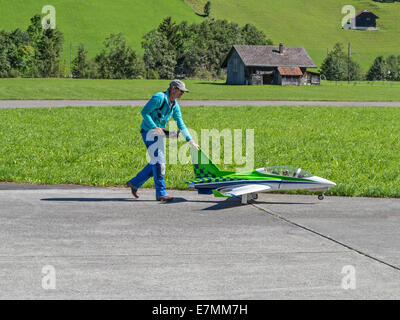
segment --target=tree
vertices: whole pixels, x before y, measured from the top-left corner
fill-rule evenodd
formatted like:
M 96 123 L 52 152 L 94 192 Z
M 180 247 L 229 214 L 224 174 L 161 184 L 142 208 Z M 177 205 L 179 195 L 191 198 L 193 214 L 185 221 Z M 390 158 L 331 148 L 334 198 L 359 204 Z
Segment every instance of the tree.
M 190 28 L 192 36 L 188 40 L 186 43 L 185 58 L 183 62 L 185 73 L 190 76 L 195 76 L 197 72 L 203 73 L 205 69 L 214 74 L 219 74 L 221 71 L 221 64 L 226 55 L 234 44 L 240 44 L 244 42 L 239 26 L 234 23 L 230 23 L 225 20 L 212 20 L 206 20 L 199 24 L 192 24 Z
M 386 62 L 383 56 L 378 56 L 374 61 L 367 74 L 366 79 L 371 81 L 380 80 L 385 80 L 387 76 L 387 71 Z
M 144 50 L 144 54 L 143 59 L 146 66 L 147 72 L 147 76 L 152 75 L 156 72 L 160 78 L 165 79 L 171 79 L 174 77 L 174 73 L 175 67 L 177 63 L 176 56 L 177 54 L 175 50 L 170 44 L 165 35 L 161 33 L 156 30 L 153 30 L 144 35 L 142 43 L 142 46 Z
M 364 77 L 363 72 L 359 64 L 348 57 L 346 57 L 346 61 L 349 61 L 348 65 L 349 71 L 348 69 L 348 73 L 345 77 L 347 78 L 343 80 L 356 81 L 363 80 Z
M 245 44 L 264 45 L 272 42 L 268 40 L 263 32 L 258 30 L 252 25 L 248 24 L 241 28 L 235 23 L 229 22 L 226 20 L 206 20 L 199 24 L 194 24 L 190 26 L 192 36 L 187 42 L 187 50 L 185 50 L 185 70 L 190 70 L 189 75 L 194 75 L 199 71 L 207 70 L 215 75 L 219 75 L 222 72 L 221 65 L 232 46 L 236 44 Z
M 26 46 L 29 42 L 29 38 L 28 33 L 19 29 L 15 29 L 14 31 L 8 32 L 4 31 L 0 31 L 0 46 L 1 64 L 0 69 L 1 77 L 15 77 L 20 75 L 25 63 L 26 57 L 22 48 Z
M 179 52 L 181 50 L 183 38 L 182 37 L 181 30 L 180 26 L 173 22 L 171 17 L 166 17 L 160 24 L 157 29 L 157 32 L 164 36 L 168 43 L 168 49 L 173 49 Z
M 146 67 L 148 76 L 156 71 L 161 78 L 171 78 L 178 74 L 188 76 L 196 76 L 196 74 L 204 74 L 219 75 L 221 72 L 221 64 L 231 48 L 235 44 L 256 44 L 261 45 L 268 44 L 272 44 L 271 40 L 267 40 L 265 34 L 252 25 L 248 24 L 241 28 L 236 24 L 223 20 L 208 19 L 199 24 L 193 24 L 189 25 L 185 20 L 177 25 L 168 17 L 162 21 L 157 29 L 152 30 L 143 37 L 142 46 L 144 50 L 144 60 Z
M 337 81 L 344 80 L 347 72 L 346 57 L 345 53 L 343 51 L 341 43 L 336 43 L 333 49 L 329 52 L 327 56 L 324 60 L 321 66 L 321 75 L 324 75 L 327 80 L 333 80 Z
M 44 31 L 44 30 L 41 23 L 42 16 L 38 14 L 36 14 L 30 19 L 31 23 L 28 27 L 27 32 L 29 36 L 29 41 L 31 46 L 36 50 L 40 41 L 41 41 Z
M 122 33 L 112 34 L 104 41 L 105 50 L 104 48 L 101 53 L 96 56 L 95 60 L 98 66 L 98 70 L 100 78 L 113 79 L 131 79 L 141 77 L 144 73 L 144 68 L 142 63 L 133 49 L 128 46 Z
M 19 50 L 19 54 L 21 58 L 20 72 L 23 77 L 35 77 L 37 74 L 37 70 L 35 66 L 35 52 L 32 46 L 28 45 L 23 45 Z
M 21 69 L 22 66 L 23 60 L 20 49 L 29 43 L 29 37 L 27 33 L 28 32 L 22 31 L 19 29 L 15 29 L 15 30 L 9 33 L 8 34 L 8 58 L 10 62 L 12 68 L 17 70 Z
M 43 16 L 36 14 L 30 19 L 31 23 L 28 27 L 27 32 L 29 39 L 29 45 L 33 50 L 33 63 L 30 71 L 32 76 L 51 77 L 56 77 L 64 73 L 60 71 L 62 69 L 60 61 L 60 57 L 63 50 L 64 40 L 64 34 L 58 29 L 44 29 L 41 22 Z
M 210 14 L 211 8 L 211 3 L 212 2 L 208 1 L 207 2 L 205 5 L 203 11 L 204 9 L 204 14 L 207 18 Z
M 55 77 L 59 76 L 60 72 L 60 56 L 63 50 L 64 37 L 62 32 L 57 29 L 49 29 L 44 30 L 42 37 L 37 45 L 37 52 L 35 56 L 36 60 L 36 65 L 41 77 Z
M 394 81 L 399 80 L 400 76 L 399 71 L 400 73 L 400 67 L 399 60 L 400 56 L 398 57 L 397 57 L 393 55 L 389 55 L 386 59 L 386 64 L 387 74 L 386 79 L 389 81 Z
M 399 81 L 400 81 L 400 55 L 398 56 L 397 57 L 397 70 L 398 70 L 397 74 L 394 79 L 394 80 Z
M 8 61 L 7 56 L 5 51 L 0 49 L 0 78 L 4 78 L 8 77 L 11 70 L 11 67 Z
M 241 32 L 244 42 L 244 44 L 249 45 L 271 45 L 273 44 L 271 40 L 266 38 L 266 37 L 263 31 L 257 29 L 254 25 L 250 24 L 246 24 L 241 30 Z
M 357 80 L 361 80 L 363 77 L 362 71 L 360 65 L 354 61 L 344 53 L 341 43 L 336 43 L 323 62 L 320 69 L 321 75 L 325 76 L 327 80 L 342 81 L 349 80 L 353 81 Z
M 83 44 L 80 44 L 78 48 L 78 52 L 76 57 L 75 58 L 72 62 L 72 73 L 73 77 L 78 78 L 88 78 L 90 73 L 89 64 L 87 60 L 87 52 Z

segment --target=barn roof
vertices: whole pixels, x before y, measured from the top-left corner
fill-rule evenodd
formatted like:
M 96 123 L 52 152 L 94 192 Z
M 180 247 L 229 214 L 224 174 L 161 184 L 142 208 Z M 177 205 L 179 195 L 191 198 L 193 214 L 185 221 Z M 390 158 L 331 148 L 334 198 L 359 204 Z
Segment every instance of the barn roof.
M 302 76 L 303 74 L 299 67 L 277 67 L 278 71 L 281 75 L 288 76 Z
M 222 64 L 223 68 L 227 66 L 228 59 L 235 49 L 245 66 L 262 67 L 303 67 L 316 68 L 316 66 L 311 58 L 303 47 L 283 47 L 283 53 L 279 54 L 279 46 L 242 45 L 234 45 L 229 52 Z
M 380 18 L 373 13 L 367 10 L 362 10 L 356 14 L 353 18 L 355 18 L 363 14 L 368 13 L 376 18 L 378 18 L 378 19 Z

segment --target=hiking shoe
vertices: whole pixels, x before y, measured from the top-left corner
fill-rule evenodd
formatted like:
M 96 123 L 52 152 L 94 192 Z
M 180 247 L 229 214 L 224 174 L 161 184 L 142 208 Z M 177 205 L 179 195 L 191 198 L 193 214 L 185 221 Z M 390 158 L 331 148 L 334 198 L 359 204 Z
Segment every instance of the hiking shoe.
M 129 181 L 125 184 L 129 187 L 130 187 L 132 195 L 136 198 L 139 198 L 138 191 L 137 193 L 138 189 L 132 186 Z
M 173 201 L 174 198 L 166 195 L 165 196 L 159 197 L 156 198 L 157 201 L 160 201 L 169 202 Z

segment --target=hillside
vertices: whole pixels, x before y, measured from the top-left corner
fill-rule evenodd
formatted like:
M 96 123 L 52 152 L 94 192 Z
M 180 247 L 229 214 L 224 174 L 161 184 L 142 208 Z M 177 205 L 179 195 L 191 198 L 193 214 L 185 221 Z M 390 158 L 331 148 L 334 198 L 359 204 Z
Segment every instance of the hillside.
M 396 41 L 400 36 L 400 26 L 397 21 L 400 16 L 400 3 L 379 3 L 369 0 L 286 0 L 282 1 L 270 0 L 211 0 L 211 17 L 232 21 L 242 25 L 252 23 L 262 30 L 276 44 L 281 42 L 289 46 L 304 46 L 310 54 L 316 64 L 320 65 L 328 50 L 337 42 L 343 43 L 346 49 L 349 41 L 352 46 L 352 56 L 366 71 L 375 57 L 379 55 L 400 54 L 400 42 Z M 56 8 L 57 27 L 65 33 L 65 58 L 69 64 L 69 43 L 73 44 L 73 55 L 75 55 L 77 46 L 81 42 L 85 44 L 89 52 L 89 56 L 93 56 L 101 50 L 104 39 L 111 33 L 121 32 L 127 37 L 128 43 L 142 54 L 142 49 L 140 44 L 142 35 L 158 25 L 164 17 L 171 16 L 176 21 L 199 22 L 203 20 L 194 11 L 201 13 L 206 0 L 152 0 L 148 1 L 128 0 L 115 0 L 111 1 L 97 0 L 54 0 L 50 3 Z M 50 2 L 42 0 L 0 0 L 0 29 L 12 30 L 18 27 L 26 30 L 30 18 L 36 13 L 40 13 L 43 6 Z M 376 21 L 380 31 L 350 31 L 341 29 L 341 21 L 344 16 L 341 12 L 342 6 L 352 4 L 357 12 L 367 8 L 381 18 Z
M 287 0 L 280 1 L 272 0 L 211 0 L 211 17 L 233 21 L 240 25 L 250 22 L 265 32 L 268 38 L 272 39 L 275 45 L 281 43 L 290 46 L 304 46 L 311 56 L 316 64 L 320 65 L 327 53 L 327 49 L 331 49 L 336 42 L 342 42 L 347 51 L 347 43 L 351 41 L 352 57 L 361 64 L 363 69 L 367 70 L 376 56 L 393 54 L 400 55 L 400 42 L 396 40 L 400 38 L 400 26 L 398 22 L 400 15 L 400 3 L 380 3 L 369 0 Z M 356 12 L 366 9 L 371 11 L 378 16 L 377 23 L 378 31 L 369 31 L 343 30 L 340 23 L 345 15 L 340 12 L 344 5 L 354 5 Z M 196 10 L 201 12 L 207 0 L 185 0 Z
M 147 1 L 133 0 L 115 0 L 111 1 L 101 0 L 54 0 L 50 2 L 46 0 L 0 0 L 0 29 L 13 30 L 17 27 L 26 30 L 32 16 L 37 13 L 41 13 L 42 7 L 50 4 L 56 8 L 56 25 L 65 35 L 65 57 L 69 63 L 70 41 L 73 46 L 73 57 L 80 42 L 84 43 L 90 56 L 94 56 L 102 49 L 105 38 L 112 33 L 122 32 L 126 37 L 129 45 L 142 54 L 141 42 L 142 35 L 154 28 L 167 16 L 171 16 L 176 21 L 180 22 L 184 20 L 192 22 L 201 21 L 202 17 L 196 16 L 190 6 L 182 0 L 151 0 Z

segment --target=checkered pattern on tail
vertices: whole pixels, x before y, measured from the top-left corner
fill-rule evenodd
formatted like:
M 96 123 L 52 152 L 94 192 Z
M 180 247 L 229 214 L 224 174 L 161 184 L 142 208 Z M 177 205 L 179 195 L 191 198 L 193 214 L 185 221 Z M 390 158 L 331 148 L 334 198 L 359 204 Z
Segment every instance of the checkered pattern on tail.
M 209 158 L 205 155 L 203 151 L 200 150 L 198 151 L 191 148 L 190 152 L 191 150 L 192 161 L 194 169 L 195 179 L 208 178 L 214 178 L 219 177 L 221 176 L 221 172 L 217 166 L 213 164 Z
M 249 180 L 248 179 L 235 177 L 231 177 L 223 176 L 224 177 L 208 178 L 196 178 L 187 182 L 188 184 L 193 183 L 197 184 L 204 183 L 221 182 L 245 180 Z
M 202 168 L 200 168 L 198 164 L 193 164 L 194 168 L 194 172 L 195 176 L 196 179 L 201 178 L 216 178 L 217 176 L 210 171 L 206 169 Z

